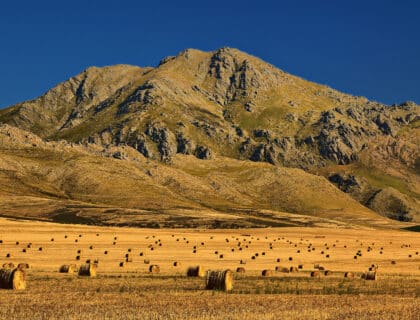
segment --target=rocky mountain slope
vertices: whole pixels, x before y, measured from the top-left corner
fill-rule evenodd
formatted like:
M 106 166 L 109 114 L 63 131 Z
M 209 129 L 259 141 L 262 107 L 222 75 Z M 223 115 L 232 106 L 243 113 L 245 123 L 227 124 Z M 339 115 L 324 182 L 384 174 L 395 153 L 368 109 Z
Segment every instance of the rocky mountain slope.
M 122 65 L 100 68 L 93 67 L 58 85 L 39 98 L 21 103 L 0 111 L 0 122 L 35 133 L 47 141 L 59 141 L 94 146 L 99 149 L 125 148 L 133 158 L 146 159 L 163 170 L 178 170 L 180 158 L 194 167 L 212 167 L 212 163 L 235 163 L 245 167 L 262 168 L 289 173 L 303 179 L 295 182 L 298 189 L 314 183 L 311 193 L 328 180 L 315 176 L 322 175 L 362 204 L 384 216 L 403 221 L 420 220 L 419 144 L 420 107 L 412 102 L 389 106 L 338 92 L 328 87 L 312 83 L 284 72 L 261 60 L 235 49 L 223 48 L 213 52 L 205 52 L 189 49 L 176 56 L 163 59 L 156 68 L 144 68 Z M 313 198 L 301 207 L 278 206 L 271 203 L 281 202 L 280 193 L 267 201 L 269 208 L 290 212 L 309 213 Z M 110 156 L 124 160 L 131 157 L 121 150 Z M 223 196 L 239 199 L 237 204 L 247 203 L 240 193 Z M 228 174 L 224 174 L 226 189 L 232 182 Z M 268 163 L 262 167 L 251 162 Z M 202 181 L 196 181 L 195 186 L 199 188 Z M 279 183 L 274 177 L 273 184 Z
M 112 225 L 133 225 L 147 227 L 248 227 L 296 225 L 337 226 L 395 226 L 391 221 L 375 214 L 332 185 L 323 177 L 307 173 L 300 169 L 280 167 L 265 163 L 236 160 L 219 156 L 215 159 L 204 161 L 188 155 L 174 155 L 171 165 L 156 161 L 151 161 L 129 146 L 112 146 L 104 148 L 96 144 L 77 144 L 61 141 L 47 142 L 35 135 L 8 125 L 0 125 L 0 216 L 19 217 L 65 222 L 73 222 Z

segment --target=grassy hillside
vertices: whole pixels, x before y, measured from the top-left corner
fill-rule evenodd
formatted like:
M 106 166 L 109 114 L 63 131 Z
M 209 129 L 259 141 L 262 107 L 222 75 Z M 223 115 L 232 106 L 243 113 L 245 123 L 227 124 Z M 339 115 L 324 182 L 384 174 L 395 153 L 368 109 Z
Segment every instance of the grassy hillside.
M 12 127 L 2 126 L 0 145 L 0 179 L 1 215 L 67 222 L 76 222 L 100 224 L 153 226 L 242 226 L 327 225 L 392 226 L 391 221 L 382 218 L 337 189 L 324 177 L 310 174 L 300 169 L 276 167 L 270 164 L 219 157 L 212 160 L 200 160 L 190 155 L 176 155 L 171 165 L 149 160 L 128 147 L 101 149 L 94 145 L 74 145 L 62 142 L 45 142 L 33 135 Z M 123 154 L 125 159 L 116 159 Z

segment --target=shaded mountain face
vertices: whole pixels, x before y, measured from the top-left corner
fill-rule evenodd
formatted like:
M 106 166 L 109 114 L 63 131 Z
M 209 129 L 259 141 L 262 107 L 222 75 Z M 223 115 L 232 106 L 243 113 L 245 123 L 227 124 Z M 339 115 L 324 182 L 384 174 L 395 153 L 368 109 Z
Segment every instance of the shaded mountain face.
M 47 140 L 66 140 L 70 142 L 95 144 L 103 147 L 127 146 L 149 159 L 170 165 L 178 153 L 206 160 L 222 157 L 268 163 L 277 166 L 301 168 L 311 173 L 343 177 L 329 179 L 344 192 L 348 192 L 364 205 L 372 207 L 382 214 L 401 220 L 413 220 L 419 215 L 419 142 L 420 106 L 410 102 L 389 106 L 338 92 L 328 87 L 309 82 L 284 72 L 261 60 L 235 49 L 223 48 L 213 52 L 205 52 L 189 49 L 176 56 L 163 59 L 156 68 L 144 68 L 122 65 L 100 68 L 90 68 L 52 89 L 39 98 L 21 103 L 0 111 L 0 121 L 32 132 Z M 391 194 L 403 196 L 406 205 L 403 217 L 396 213 L 394 201 L 386 210 L 371 198 L 390 187 L 394 188 Z M 342 179 L 346 180 L 348 175 L 364 180 L 366 185 L 359 191 L 343 187 Z

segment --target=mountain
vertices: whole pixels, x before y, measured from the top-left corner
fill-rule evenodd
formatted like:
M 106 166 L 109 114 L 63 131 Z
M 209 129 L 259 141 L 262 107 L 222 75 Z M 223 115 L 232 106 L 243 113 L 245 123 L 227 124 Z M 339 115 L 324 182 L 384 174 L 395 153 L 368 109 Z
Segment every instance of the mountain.
M 108 205 L 137 210 L 176 210 L 210 210 L 229 217 L 241 210 L 261 213 L 261 209 L 313 216 L 348 222 L 363 215 L 368 219 L 387 222 L 372 212 L 401 221 L 420 221 L 420 214 L 419 105 L 412 102 L 389 106 L 341 93 L 326 86 L 313 83 L 287 73 L 259 59 L 232 48 L 222 48 L 211 53 L 188 49 L 175 56 L 163 59 L 156 68 L 119 65 L 100 68 L 92 67 L 53 88 L 40 97 L 0 111 L 0 120 L 5 131 L 10 131 L 12 126 L 20 129 L 16 136 L 30 135 L 37 141 L 32 160 L 37 163 L 36 168 L 45 168 L 43 153 L 53 153 L 52 157 L 67 161 L 64 153 L 51 146 L 65 144 L 71 154 L 81 152 L 87 159 L 70 161 L 72 167 L 67 167 L 57 159 L 49 170 L 57 179 L 43 181 L 51 199 Z M 31 181 L 34 172 L 29 170 L 22 174 L 22 196 L 37 187 Z M 97 176 L 98 172 L 108 175 L 110 185 Z M 10 154 L 9 163 L 23 160 Z M 26 147 L 19 146 L 18 150 L 25 153 Z M 38 197 L 42 188 L 33 194 Z

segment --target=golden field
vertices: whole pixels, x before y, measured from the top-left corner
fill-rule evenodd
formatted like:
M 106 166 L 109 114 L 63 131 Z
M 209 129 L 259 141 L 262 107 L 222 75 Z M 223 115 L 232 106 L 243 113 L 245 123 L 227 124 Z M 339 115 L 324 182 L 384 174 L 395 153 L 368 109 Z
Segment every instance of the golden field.
M 282 228 L 215 230 L 115 228 L 57 224 L 41 222 L 7 220 L 2 218 L 0 233 L 0 262 L 28 263 L 26 291 L 0 290 L 0 318 L 65 319 L 123 318 L 128 319 L 348 319 L 417 319 L 420 312 L 420 239 L 418 233 L 392 230 L 323 228 Z M 235 274 L 232 292 L 206 291 L 204 278 L 186 278 L 186 268 L 200 264 L 206 269 L 230 269 L 234 271 L 240 266 L 246 269 L 245 274 Z M 89 259 L 99 259 L 98 277 L 86 278 L 58 272 L 60 265 L 74 263 L 79 265 Z M 299 272 L 287 273 L 274 272 L 272 277 L 261 277 L 262 269 L 275 270 L 275 266 L 288 267 L 303 265 Z M 366 281 L 359 277 L 373 264 L 378 265 L 378 280 Z M 333 271 L 333 275 L 310 278 L 310 271 L 314 271 L 314 264 L 319 264 L 327 270 Z M 150 274 L 148 269 L 151 264 L 160 265 L 160 274 Z M 133 261 L 120 267 L 130 248 Z M 345 279 L 343 275 L 347 271 L 355 272 L 355 279 Z M 360 249 L 361 256 L 354 257 Z M 172 266 L 176 260 L 180 266 Z

